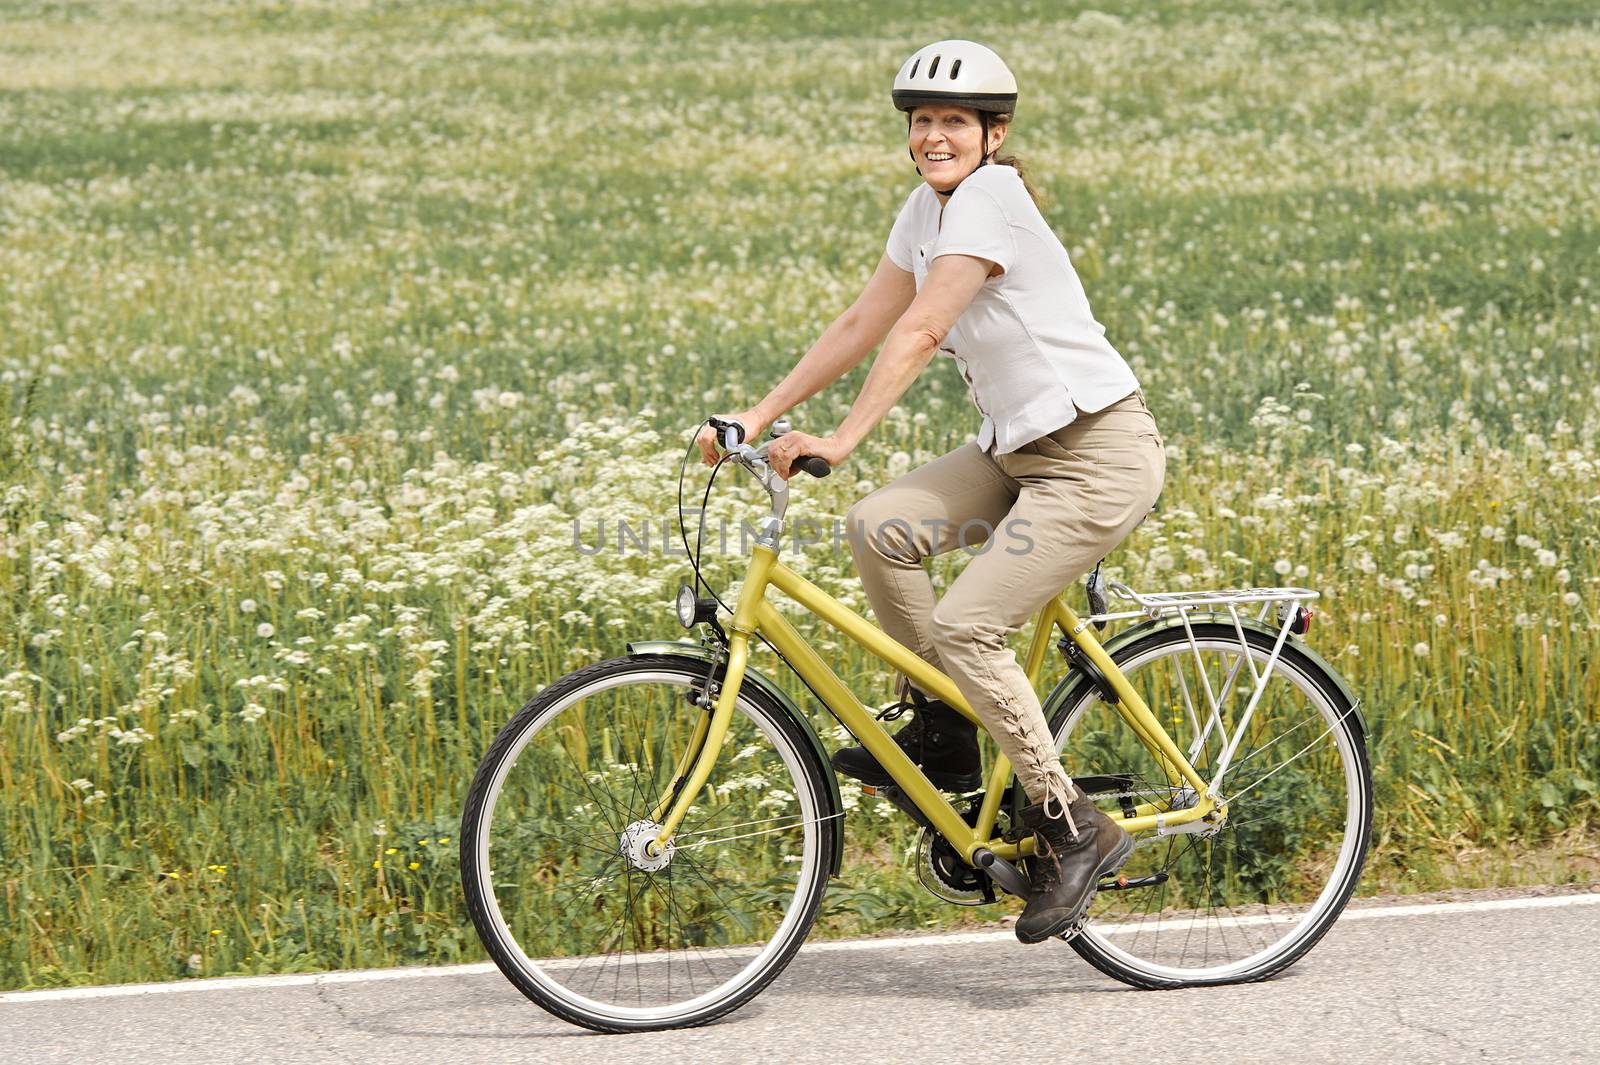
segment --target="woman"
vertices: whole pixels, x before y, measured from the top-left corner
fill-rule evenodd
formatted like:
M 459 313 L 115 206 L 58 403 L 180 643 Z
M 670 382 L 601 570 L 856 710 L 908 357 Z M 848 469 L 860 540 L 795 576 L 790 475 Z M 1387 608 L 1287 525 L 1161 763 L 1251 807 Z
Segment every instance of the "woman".
M 995 52 L 972 42 L 951 39 L 927 46 L 908 59 L 894 82 L 893 103 L 908 116 L 908 148 L 923 182 L 908 196 L 892 228 L 884 255 L 859 299 L 833 322 L 777 388 L 751 409 L 733 415 L 753 441 L 770 421 L 853 369 L 881 340 L 884 344 L 850 413 L 829 437 L 793 431 L 770 442 L 769 461 L 787 479 L 797 456 L 815 455 L 840 465 L 940 351 L 954 358 L 983 418 L 976 439 L 868 494 L 848 514 L 852 553 L 878 622 L 887 633 L 950 676 L 1014 766 L 1030 802 L 1022 817 L 1038 843 L 1032 895 L 1015 929 L 1023 943 L 1059 935 L 1081 918 L 1100 879 L 1118 870 L 1132 850 L 1132 839 L 1073 785 L 1061 766 L 1038 698 L 1005 641 L 1050 598 L 1091 568 L 1146 515 L 1164 479 L 1164 446 L 1132 371 L 1104 337 L 1065 250 L 1042 217 L 1014 158 L 997 158 L 1017 102 L 1016 80 Z M 951 707 L 912 688 L 915 717 L 894 739 L 939 787 L 969 791 L 981 782 L 975 728 Z M 921 560 L 988 538 L 938 603 Z M 837 751 L 834 767 L 869 784 L 891 780 L 864 748 Z M 698 440 L 705 462 L 717 461 L 710 428 Z

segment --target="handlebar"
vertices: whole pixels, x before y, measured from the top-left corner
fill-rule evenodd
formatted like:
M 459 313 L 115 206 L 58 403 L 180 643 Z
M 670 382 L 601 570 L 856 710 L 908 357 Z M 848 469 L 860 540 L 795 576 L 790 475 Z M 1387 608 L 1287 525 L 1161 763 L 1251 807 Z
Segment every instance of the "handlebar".
M 744 448 L 745 428 L 738 420 L 722 419 L 712 416 L 707 421 L 721 436 L 724 450 L 730 452 L 745 451 L 748 458 L 765 461 L 768 444 L 764 443 L 757 448 Z M 796 457 L 792 466 L 817 478 L 827 477 L 831 471 L 831 465 L 819 456 L 801 455 Z M 789 423 L 781 418 L 774 426 L 770 436 L 774 439 L 790 431 Z
M 825 459 L 815 456 L 797 456 L 793 465 L 816 478 L 822 478 L 828 476 L 831 471 L 831 466 Z

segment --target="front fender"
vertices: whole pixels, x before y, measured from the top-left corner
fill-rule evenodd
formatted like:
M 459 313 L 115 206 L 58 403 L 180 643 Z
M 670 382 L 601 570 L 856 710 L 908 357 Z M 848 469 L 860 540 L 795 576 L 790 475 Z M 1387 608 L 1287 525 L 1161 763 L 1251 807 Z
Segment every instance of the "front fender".
M 829 754 L 806 714 L 776 683 L 759 671 L 747 665 L 742 683 L 754 685 L 798 725 L 825 770 L 823 775 L 827 784 L 829 808 L 823 816 L 838 815 L 843 811 L 842 796 L 836 775 L 830 768 Z M 654 640 L 629 642 L 626 647 L 630 655 L 665 654 L 707 661 L 712 658 L 711 649 L 696 642 Z M 840 818 L 839 829 L 834 834 L 834 848 L 831 857 L 831 875 L 837 877 L 841 871 L 844 845 L 843 823 Z
M 1310 646 L 1292 634 L 1286 639 L 1286 644 L 1318 666 L 1337 687 L 1347 706 L 1352 708 L 1363 742 L 1370 734 L 1366 720 L 1354 692 L 1344 677 Z M 1108 639 L 1102 645 L 1107 654 L 1114 658 L 1118 651 L 1136 640 L 1167 628 L 1182 627 L 1183 619 L 1176 615 L 1166 615 L 1159 618 L 1149 619 L 1127 628 Z M 1044 717 L 1054 726 L 1056 712 L 1076 696 L 1080 687 L 1090 683 L 1089 677 L 1075 667 L 1052 690 L 1043 702 Z M 1189 624 L 1218 623 L 1232 626 L 1233 618 L 1226 613 L 1210 612 L 1189 614 Z M 1254 630 L 1276 640 L 1279 629 L 1256 619 L 1241 617 L 1237 620 L 1242 628 Z

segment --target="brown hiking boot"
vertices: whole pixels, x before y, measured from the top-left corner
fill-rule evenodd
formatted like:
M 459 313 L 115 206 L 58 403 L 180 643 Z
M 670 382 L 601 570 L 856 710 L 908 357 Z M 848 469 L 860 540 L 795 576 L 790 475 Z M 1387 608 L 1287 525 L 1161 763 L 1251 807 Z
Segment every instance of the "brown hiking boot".
M 1081 920 L 1101 879 L 1118 871 L 1134 850 L 1134 841 L 1117 822 L 1097 808 L 1081 791 L 1068 808 L 1078 831 L 1075 837 L 1067 818 L 1046 816 L 1043 802 L 1025 808 L 1021 814 L 1024 825 L 1035 832 L 1036 852 L 1031 862 L 1034 890 L 1014 928 L 1017 938 L 1024 943 L 1035 943 L 1061 934 Z

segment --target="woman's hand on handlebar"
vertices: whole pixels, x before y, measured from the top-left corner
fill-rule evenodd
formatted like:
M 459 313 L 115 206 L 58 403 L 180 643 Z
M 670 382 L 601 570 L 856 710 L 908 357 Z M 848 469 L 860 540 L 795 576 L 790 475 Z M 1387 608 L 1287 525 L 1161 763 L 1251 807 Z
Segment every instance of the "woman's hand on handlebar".
M 770 442 L 767 451 L 767 462 L 785 480 L 791 479 L 800 470 L 792 465 L 798 456 L 814 456 L 826 460 L 830 467 L 837 467 L 847 456 L 850 450 L 832 436 L 819 438 L 799 431 L 792 430 Z
M 758 442 L 757 438 L 767 424 L 753 408 L 742 412 L 714 415 L 721 420 L 738 421 L 744 428 L 744 442 L 755 446 Z M 719 448 L 723 442 L 719 433 L 710 424 L 702 425 L 697 441 L 704 465 L 714 466 L 720 456 Z

